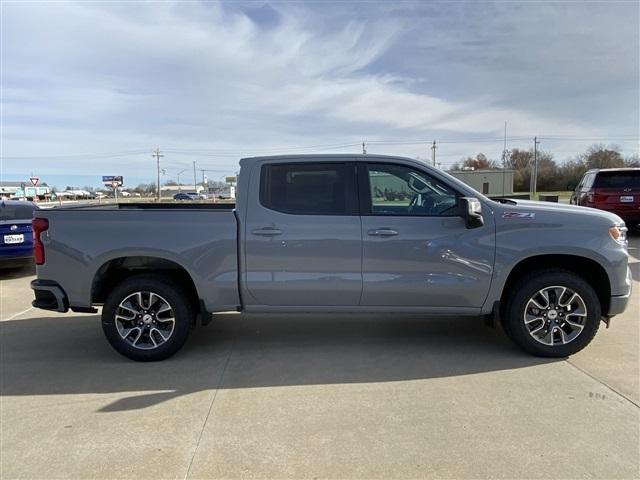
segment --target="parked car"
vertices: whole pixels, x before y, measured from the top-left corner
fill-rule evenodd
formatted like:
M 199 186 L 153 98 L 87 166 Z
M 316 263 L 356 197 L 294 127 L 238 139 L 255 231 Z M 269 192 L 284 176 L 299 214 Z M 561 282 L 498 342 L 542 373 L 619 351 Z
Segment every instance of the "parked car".
M 180 192 L 178 193 L 176 193 L 173 197 L 174 200 L 181 201 L 190 201 L 195 199 L 190 195 L 186 193 Z
M 493 326 L 501 321 L 509 337 L 530 354 L 561 358 L 583 349 L 595 336 L 600 324 L 625 310 L 632 290 L 624 222 L 612 213 L 582 207 L 517 200 L 493 201 L 443 171 L 409 158 L 369 155 L 313 155 L 248 158 L 240 161 L 238 204 L 126 204 L 41 210 L 34 221 L 37 279 L 32 282 L 35 307 L 59 311 L 97 312 L 95 306 L 102 306 L 102 327 L 109 342 L 119 352 L 132 359 L 146 361 L 167 358 L 182 347 L 194 323 L 208 323 L 213 312 L 371 312 L 482 316 Z M 378 187 L 411 192 L 408 202 L 388 201 L 372 192 L 372 179 Z
M 629 227 L 636 227 L 640 222 L 640 168 L 618 168 L 614 169 L 593 169 L 586 172 L 579 184 L 574 190 L 569 203 L 609 211 L 621 217 Z
M 34 203 L 26 201 L 10 200 L 2 200 L 0 203 L 0 234 L 2 242 L 0 245 L 0 266 L 5 268 L 21 266 L 33 262 L 32 218 L 38 207 Z

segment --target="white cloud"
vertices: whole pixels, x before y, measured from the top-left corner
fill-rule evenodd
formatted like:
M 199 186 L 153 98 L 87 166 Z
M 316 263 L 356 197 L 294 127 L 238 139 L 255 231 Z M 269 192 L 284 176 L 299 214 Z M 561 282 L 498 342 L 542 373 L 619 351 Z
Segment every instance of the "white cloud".
M 612 42 L 608 36 L 589 39 L 598 29 L 572 25 L 572 18 L 547 5 L 530 21 L 526 12 L 495 15 L 495 21 L 473 9 L 454 8 L 438 30 L 432 10 L 388 9 L 385 5 L 367 10 L 366 14 L 328 14 L 296 4 L 276 5 L 278 22 L 266 27 L 233 5 L 189 3 L 113 4 L 4 4 L 3 9 L 3 125 L 3 156 L 18 157 L 149 149 L 157 145 L 181 149 L 204 148 L 237 152 L 282 146 L 353 142 L 362 139 L 496 136 L 507 119 L 511 135 L 583 135 L 637 132 L 638 123 L 614 125 L 583 114 L 578 102 L 560 112 L 539 106 L 558 103 L 555 87 L 565 92 L 572 79 L 571 68 L 581 75 L 595 70 L 580 63 L 581 51 L 574 48 L 579 38 L 607 70 L 618 68 L 622 60 L 637 67 L 636 46 L 622 45 L 608 57 Z M 548 95 L 542 95 L 538 84 L 525 84 L 522 75 L 532 66 L 516 67 L 532 59 L 555 76 L 547 79 Z M 95 172 L 101 168 L 99 163 L 68 160 L 59 163 L 58 170 Z M 618 71 L 597 77 L 604 91 L 630 79 Z M 539 48 L 536 33 L 566 45 L 561 55 Z M 452 96 L 441 74 L 447 71 L 470 76 L 463 90 L 451 79 Z M 619 32 L 626 42 L 637 39 L 637 20 L 630 19 Z M 449 151 L 451 156 L 476 153 L 486 145 L 472 145 Z M 232 156 L 197 160 L 234 168 Z M 25 162 L 4 161 L 5 172 L 20 172 Z M 121 166 L 141 176 L 146 168 L 125 160 Z M 586 92 L 595 89 L 586 79 L 575 97 L 582 103 Z M 535 90 L 540 103 L 529 105 L 519 97 Z M 639 114 L 632 97 L 620 117 Z M 424 150 L 424 146 L 409 146 L 394 153 L 415 154 Z M 50 168 L 51 161 L 33 159 L 30 163 L 34 168 Z M 491 90 L 492 82 L 501 85 L 502 96 Z M 484 31 L 477 26 L 478 15 L 487 24 Z M 428 23 L 428 31 L 416 31 L 423 21 Z M 186 152 L 174 162 L 190 162 Z M 504 84 L 504 76 L 520 84 Z M 572 58 L 558 58 L 570 51 Z

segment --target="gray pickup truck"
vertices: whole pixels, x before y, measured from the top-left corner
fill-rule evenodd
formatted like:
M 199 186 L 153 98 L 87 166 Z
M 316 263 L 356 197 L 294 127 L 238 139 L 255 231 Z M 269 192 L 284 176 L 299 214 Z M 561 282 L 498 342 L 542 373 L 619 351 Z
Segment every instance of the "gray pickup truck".
M 625 225 L 617 215 L 588 208 L 508 199 L 492 201 L 444 172 L 408 158 L 371 155 L 298 155 L 242 159 L 239 179 L 237 205 L 207 204 L 132 204 L 39 210 L 33 223 L 37 280 L 32 281 L 35 307 L 58 311 L 97 312 L 95 306 L 102 306 L 102 327 L 113 348 L 133 360 L 161 360 L 181 349 L 194 325 L 208 323 L 215 312 L 381 312 L 484 317 L 489 324 L 501 324 L 510 338 L 528 352 L 538 356 L 563 357 L 581 350 L 594 338 L 600 323 L 625 310 L 631 291 Z

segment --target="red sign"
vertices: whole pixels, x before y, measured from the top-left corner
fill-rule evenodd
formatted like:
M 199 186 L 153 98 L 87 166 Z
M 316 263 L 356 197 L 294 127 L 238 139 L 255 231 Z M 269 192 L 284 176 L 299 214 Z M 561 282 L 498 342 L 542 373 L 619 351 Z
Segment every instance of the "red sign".
M 37 177 L 30 177 L 29 179 L 32 184 L 34 187 L 37 186 L 38 182 L 39 182 L 39 178 Z
M 119 182 L 115 181 L 110 183 L 112 184 L 111 185 L 114 190 L 120 185 Z

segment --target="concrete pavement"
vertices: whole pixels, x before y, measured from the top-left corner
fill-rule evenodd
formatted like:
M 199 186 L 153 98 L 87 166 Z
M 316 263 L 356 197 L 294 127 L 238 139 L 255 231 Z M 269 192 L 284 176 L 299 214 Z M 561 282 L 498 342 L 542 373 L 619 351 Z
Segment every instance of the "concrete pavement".
M 29 308 L 31 271 L 4 274 L 1 286 L 1 385 L 0 478 L 611 478 L 639 478 L 640 389 L 639 385 L 640 239 L 637 235 L 631 243 L 635 289 L 630 310 L 615 318 L 609 330 L 602 328 L 591 345 L 568 360 L 543 360 L 526 355 L 511 345 L 501 332 L 485 328 L 478 319 L 424 319 L 417 317 L 321 316 L 220 316 L 210 326 L 196 330 L 180 354 L 163 363 L 141 364 L 122 359 L 104 340 L 97 315 L 50 313 Z

